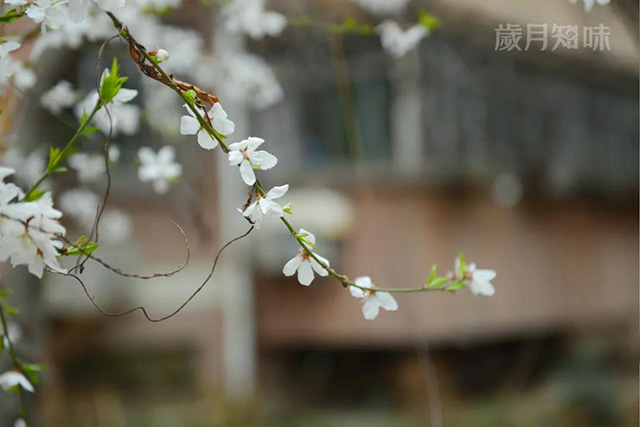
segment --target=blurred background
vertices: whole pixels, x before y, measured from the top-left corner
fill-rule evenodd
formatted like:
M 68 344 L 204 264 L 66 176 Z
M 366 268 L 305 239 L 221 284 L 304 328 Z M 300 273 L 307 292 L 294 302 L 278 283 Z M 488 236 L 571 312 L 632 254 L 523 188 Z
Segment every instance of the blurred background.
M 21 269 L 3 272 L 4 282 L 14 289 L 23 350 L 28 359 L 45 363 L 42 384 L 30 403 L 43 426 L 632 426 L 638 423 L 638 5 L 624 9 L 622 0 L 586 13 L 568 1 L 435 0 L 410 3 L 407 17 L 426 7 L 444 24 L 407 56 L 395 61 L 383 52 L 377 36 L 332 34 L 317 28 L 290 26 L 281 37 L 250 41 L 224 31 L 217 16 L 196 2 L 185 2 L 181 13 L 164 18 L 173 24 L 204 33 L 212 55 L 230 48 L 258 55 L 272 68 L 284 95 L 280 101 L 260 111 L 223 93 L 242 86 L 242 78 L 218 81 L 215 90 L 237 127 L 234 137 L 261 136 L 280 164 L 262 178 L 264 188 L 289 182 L 294 224 L 316 233 L 320 253 L 348 276 L 370 275 L 379 286 L 417 286 L 426 280 L 431 263 L 447 272 L 459 250 L 481 267 L 498 271 L 494 298 L 475 297 L 468 292 L 398 295 L 399 312 L 382 312 L 374 322 L 362 320 L 359 303 L 333 280 L 317 278 L 308 289 L 281 274 L 283 264 L 296 253 L 295 244 L 275 221 L 225 251 L 210 283 L 182 313 L 162 323 L 150 323 L 139 313 L 109 319 L 96 310 L 75 281 L 50 274 L 42 284 Z M 118 55 L 128 86 L 159 94 L 153 105 L 178 112 L 158 119 L 175 132 L 169 136 L 144 123 L 137 135 L 115 137 L 123 155 L 114 170 L 111 203 L 132 215 L 131 235 L 120 243 L 101 247 L 98 255 L 124 270 L 145 273 L 171 270 L 184 260 L 184 243 L 170 221 L 183 225 L 192 247 L 192 261 L 180 275 L 148 281 L 122 278 L 89 263 L 83 275 L 90 294 L 108 310 L 119 311 L 143 304 L 154 318 L 171 313 L 203 282 L 221 245 L 247 229 L 237 210 L 247 200 L 246 188 L 220 151 L 203 152 L 190 137 L 177 136 L 181 104 L 159 85 L 143 81 L 122 43 L 112 42 L 104 52 L 104 66 Z M 507 24 L 552 23 L 611 27 L 610 49 L 495 51 L 496 27 Z M 158 147 L 173 142 L 186 173 L 168 195 L 157 196 L 137 180 L 135 154 L 140 146 Z M 98 42 L 79 49 L 48 52 L 38 73 L 51 85 L 63 77 L 88 90 L 94 85 Z M 342 0 L 270 1 L 269 7 L 288 16 L 308 16 L 317 22 L 340 22 L 349 15 L 361 22 L 376 22 L 358 6 Z M 74 131 L 53 118 L 36 103 L 24 98 L 21 139 L 45 144 L 68 137 Z M 1 395 L 0 404 L 9 413 L 16 399 Z M 215 67 L 204 64 L 199 72 L 205 82 Z

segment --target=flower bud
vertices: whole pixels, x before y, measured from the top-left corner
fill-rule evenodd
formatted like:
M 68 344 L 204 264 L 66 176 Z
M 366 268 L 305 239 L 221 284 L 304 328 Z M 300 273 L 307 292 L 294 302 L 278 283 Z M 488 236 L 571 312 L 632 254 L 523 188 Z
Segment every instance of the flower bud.
M 158 61 L 159 62 L 163 62 L 168 60 L 170 56 L 169 54 L 166 50 L 162 49 L 157 49 L 156 54 L 155 56 Z

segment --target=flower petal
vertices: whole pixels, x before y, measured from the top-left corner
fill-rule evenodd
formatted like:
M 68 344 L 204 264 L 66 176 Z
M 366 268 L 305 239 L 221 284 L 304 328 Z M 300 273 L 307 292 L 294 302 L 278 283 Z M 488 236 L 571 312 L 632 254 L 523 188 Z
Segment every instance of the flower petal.
M 240 164 L 240 172 L 243 180 L 247 185 L 251 186 L 255 183 L 256 179 L 255 174 L 251 165 L 247 160 L 243 160 Z
M 181 119 L 180 131 L 181 135 L 194 135 L 199 132 L 200 126 L 198 120 L 193 117 L 189 116 L 182 116 Z
M 301 284 L 305 286 L 309 286 L 312 282 L 314 278 L 313 270 L 310 261 L 302 261 L 298 270 L 298 280 Z
M 284 268 L 283 269 L 283 274 L 288 277 L 293 275 L 298 269 L 300 266 L 302 261 L 302 257 L 298 254 L 297 256 L 293 258 L 285 264 Z
M 363 315 L 366 320 L 372 320 L 376 318 L 379 312 L 379 306 L 377 300 L 374 298 L 368 298 L 364 300 L 362 307 L 362 311 Z
M 200 130 L 197 134 L 197 140 L 199 145 L 203 148 L 208 150 L 213 149 L 218 146 L 218 141 L 213 138 L 204 130 Z
M 398 309 L 398 305 L 395 299 L 390 293 L 386 292 L 376 292 L 374 297 L 376 298 L 379 305 L 388 311 L 395 311 Z
M 318 275 L 323 276 L 323 277 L 328 275 L 329 274 L 327 270 L 319 263 L 314 259 L 310 257 L 309 262 L 310 262 L 313 269 Z M 315 254 L 319 259 L 323 259 L 321 257 Z
M 289 184 L 284 184 L 286 185 L 273 187 L 266 195 L 267 199 L 272 200 L 280 198 L 286 194 L 289 188 Z
M 256 151 L 251 156 L 251 160 L 253 164 L 259 165 L 261 170 L 266 170 L 270 169 L 276 165 L 278 161 L 275 156 L 265 151 Z

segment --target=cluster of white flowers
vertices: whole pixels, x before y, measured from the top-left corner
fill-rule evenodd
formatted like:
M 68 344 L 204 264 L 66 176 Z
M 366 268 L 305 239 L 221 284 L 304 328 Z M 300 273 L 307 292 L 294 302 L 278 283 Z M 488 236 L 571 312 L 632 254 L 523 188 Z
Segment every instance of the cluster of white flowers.
M 424 25 L 420 24 L 414 25 L 407 30 L 403 30 L 398 23 L 392 20 L 385 20 L 375 28 L 378 33 L 379 33 L 383 49 L 389 54 L 395 58 L 400 58 L 410 51 L 414 49 L 423 38 L 429 35 L 429 31 Z
M 58 221 L 63 213 L 53 208 L 51 193 L 46 193 L 36 200 L 32 201 L 18 201 L 26 196 L 21 189 L 14 184 L 3 182 L 6 178 L 14 173 L 13 169 L 0 166 L 0 261 L 10 261 L 12 266 L 27 265 L 29 272 L 41 278 L 45 265 L 50 269 L 61 272 L 65 271 L 60 265 L 58 259 L 58 251 L 63 245 L 57 236 L 64 235 L 66 231 Z
M 592 10 L 596 3 L 602 6 L 608 5 L 610 2 L 610 0 L 582 0 L 584 3 L 585 10 L 586 12 L 590 12 Z M 573 4 L 577 4 L 579 0 L 568 0 Z
M 60 114 L 65 109 L 73 106 L 76 101 L 76 93 L 71 83 L 65 80 L 61 80 L 49 90 L 43 93 L 40 100 L 42 106 L 53 114 Z

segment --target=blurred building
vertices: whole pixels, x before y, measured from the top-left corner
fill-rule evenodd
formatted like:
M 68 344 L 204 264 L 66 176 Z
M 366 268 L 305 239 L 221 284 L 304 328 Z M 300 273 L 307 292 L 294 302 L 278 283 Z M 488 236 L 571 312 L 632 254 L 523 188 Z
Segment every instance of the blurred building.
M 282 267 L 298 250 L 281 228 L 266 226 L 224 253 L 210 283 L 182 313 L 160 324 L 147 322 L 140 313 L 109 319 L 95 310 L 74 283 L 55 277 L 43 290 L 51 340 L 47 348 L 51 385 L 43 399 L 45 418 L 70 423 L 79 416 L 119 425 L 202 425 L 249 424 L 262 413 L 261 425 L 422 425 L 444 419 L 445 425 L 509 425 L 550 415 L 554 425 L 630 425 L 637 416 L 629 391 L 635 388 L 638 239 L 638 118 L 637 21 L 632 26 L 612 8 L 598 8 L 588 15 L 566 1 L 512 2 L 435 1 L 429 8 L 446 24 L 425 41 L 417 52 L 395 62 L 382 52 L 375 37 L 348 35 L 339 39 L 316 29 L 292 28 L 281 38 L 246 44 L 246 49 L 264 55 L 277 71 L 286 96 L 283 102 L 260 113 L 231 105 L 227 109 L 238 125 L 237 135 L 261 135 L 281 163 L 264 178 L 263 186 L 291 184 L 295 226 L 310 229 L 319 239 L 319 252 L 349 276 L 370 275 L 379 286 L 415 286 L 425 282 L 431 263 L 447 272 L 459 250 L 481 267 L 498 270 L 494 298 L 474 297 L 468 292 L 398 296 L 400 312 L 382 312 L 376 322 L 363 321 L 358 301 L 331 279 L 316 279 L 308 289 L 281 275 Z M 187 183 L 164 198 L 150 197 L 135 180 L 134 164 L 114 177 L 114 201 L 135 213 L 134 240 L 104 255 L 127 271 L 169 271 L 185 258 L 182 238 L 169 221 L 182 223 L 191 241 L 192 259 L 186 271 L 173 277 L 149 281 L 129 281 L 92 267 L 86 271 L 88 292 L 113 312 L 142 304 L 158 318 L 174 310 L 207 276 L 218 248 L 247 227 L 235 210 L 246 201 L 246 189 L 228 169 L 221 153 L 197 152 L 191 146 L 180 148 L 181 161 L 188 166 Z M 576 50 L 495 52 L 494 43 L 498 24 L 556 23 L 611 26 L 611 51 Z M 305 4 L 281 2 L 293 14 L 308 14 L 319 20 L 338 20 L 347 13 L 369 19 L 344 2 L 315 1 Z M 155 137 L 144 133 L 125 153 Z M 251 410 L 233 411 L 235 403 L 249 401 Z M 214 42 L 240 43 L 219 32 Z

